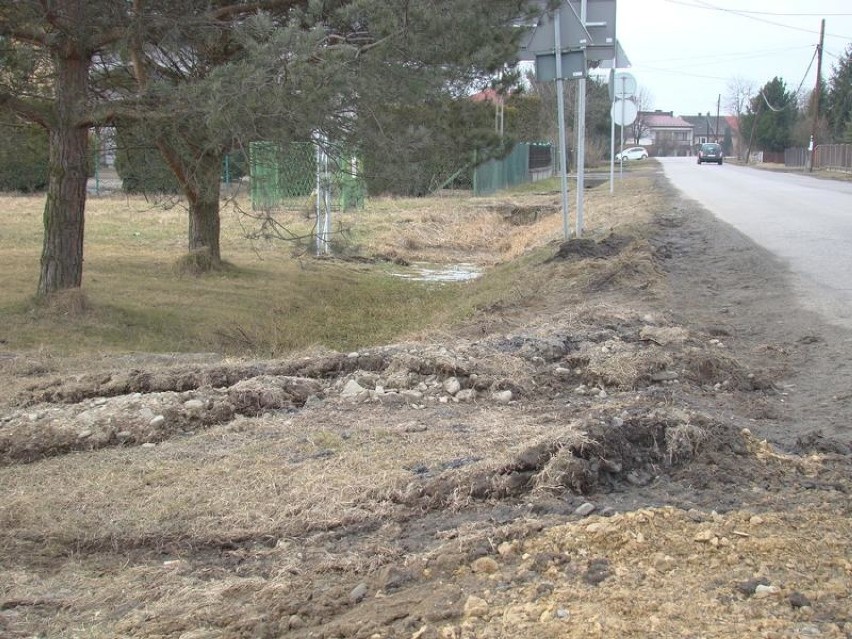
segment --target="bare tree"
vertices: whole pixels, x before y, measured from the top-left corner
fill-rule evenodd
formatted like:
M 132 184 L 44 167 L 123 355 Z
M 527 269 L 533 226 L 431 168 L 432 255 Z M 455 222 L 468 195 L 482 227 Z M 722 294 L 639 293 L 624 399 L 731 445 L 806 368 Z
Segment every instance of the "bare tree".
M 724 106 L 729 113 L 736 117 L 740 134 L 742 136 L 744 120 L 748 111 L 748 107 L 756 91 L 755 84 L 751 81 L 739 76 L 735 76 L 728 80 Z M 743 143 L 736 144 L 738 155 L 742 152 Z
M 756 91 L 755 83 L 740 76 L 734 76 L 728 80 L 724 106 L 730 114 L 739 117 L 746 112 L 749 104 Z
M 650 128 L 647 120 L 649 113 L 654 108 L 654 99 L 653 95 L 647 87 L 639 86 L 634 101 L 637 108 L 637 117 L 631 130 L 634 145 L 639 145 L 641 140 L 650 133 Z

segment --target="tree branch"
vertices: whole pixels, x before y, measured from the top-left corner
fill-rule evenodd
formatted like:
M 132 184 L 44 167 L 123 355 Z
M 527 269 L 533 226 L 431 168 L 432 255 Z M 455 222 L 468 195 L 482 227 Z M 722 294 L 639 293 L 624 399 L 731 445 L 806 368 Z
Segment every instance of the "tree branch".
M 290 9 L 305 3 L 305 0 L 262 0 L 257 2 L 242 4 L 235 4 L 222 7 L 210 13 L 211 17 L 216 20 L 225 20 L 233 18 L 237 16 L 253 13 L 260 11 L 272 11 L 278 9 Z
M 199 196 L 198 190 L 193 184 L 187 169 L 179 154 L 175 151 L 173 147 L 162 138 L 158 138 L 155 143 L 166 163 L 172 171 L 182 188 L 190 203 L 198 200 Z
M 51 112 L 47 105 L 43 108 L 29 102 L 22 100 L 14 95 L 4 91 L 0 91 L 0 106 L 9 109 L 18 115 L 29 121 L 39 125 L 47 129 L 51 128 Z
M 42 31 L 31 30 L 18 28 L 5 28 L 0 24 L 0 34 L 14 40 L 46 48 L 49 46 L 46 33 Z

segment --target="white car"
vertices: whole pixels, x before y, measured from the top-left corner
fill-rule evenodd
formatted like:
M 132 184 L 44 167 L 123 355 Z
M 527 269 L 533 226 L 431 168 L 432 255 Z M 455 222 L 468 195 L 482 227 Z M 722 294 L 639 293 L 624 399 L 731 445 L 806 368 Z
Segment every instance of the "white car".
M 640 160 L 648 158 L 648 153 L 646 149 L 642 147 L 632 147 L 624 150 L 615 156 L 615 160 L 619 162 L 633 160 Z

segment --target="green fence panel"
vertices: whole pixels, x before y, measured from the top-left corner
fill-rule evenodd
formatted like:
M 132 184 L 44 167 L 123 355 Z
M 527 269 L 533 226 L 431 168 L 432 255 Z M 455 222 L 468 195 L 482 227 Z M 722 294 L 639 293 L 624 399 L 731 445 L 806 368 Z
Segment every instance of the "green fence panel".
M 474 196 L 481 196 L 489 195 L 501 190 L 525 183 L 530 180 L 529 165 L 529 152 L 531 145 L 527 143 L 518 143 L 505 158 L 488 160 L 475 168 L 474 179 Z
M 311 143 L 290 143 L 285 145 L 274 142 L 259 141 L 250 143 L 250 170 L 252 203 L 253 209 L 282 208 L 302 208 L 306 200 L 312 196 L 317 186 L 317 169 L 316 146 Z M 366 191 L 364 181 L 355 175 L 357 163 L 350 159 L 336 167 L 332 160 L 330 181 L 333 197 L 341 209 L 363 208 Z
M 278 205 L 281 200 L 280 183 L 280 173 L 278 159 L 281 154 L 281 148 L 279 144 L 272 142 L 250 142 L 250 169 L 252 204 L 253 209 L 262 209 L 271 208 Z

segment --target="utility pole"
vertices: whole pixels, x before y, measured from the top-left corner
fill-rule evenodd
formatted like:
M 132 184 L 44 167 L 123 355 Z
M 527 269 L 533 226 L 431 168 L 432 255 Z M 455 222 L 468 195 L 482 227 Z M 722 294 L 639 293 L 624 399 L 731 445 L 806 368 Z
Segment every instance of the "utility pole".
M 756 130 L 759 119 L 763 109 L 765 98 L 760 92 L 759 95 L 763 99 L 759 101 L 758 107 L 752 125 L 746 157 L 745 161 L 747 165 L 750 164 L 751 154 Z
M 719 124 L 720 114 L 721 94 L 719 94 L 717 101 L 717 110 L 715 128 L 715 133 L 714 131 L 715 138 L 714 142 L 719 143 Z
M 812 128 L 811 143 L 810 172 L 813 172 L 817 142 L 817 132 L 820 108 L 821 76 L 824 43 L 825 27 L 825 18 L 821 22 L 820 39 L 817 51 L 817 70 L 816 83 L 814 95 L 814 112 Z

